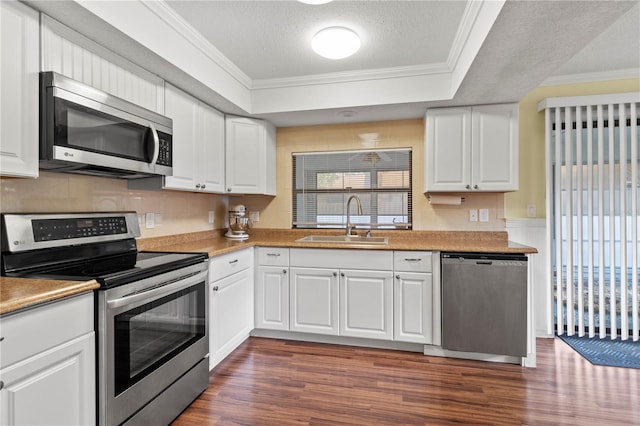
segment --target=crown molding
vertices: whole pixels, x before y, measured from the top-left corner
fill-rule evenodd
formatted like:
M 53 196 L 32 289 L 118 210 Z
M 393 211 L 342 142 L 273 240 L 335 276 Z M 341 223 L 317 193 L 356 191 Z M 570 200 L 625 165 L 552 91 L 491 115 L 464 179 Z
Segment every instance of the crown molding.
M 393 78 L 400 78 L 450 73 L 451 70 L 446 63 L 439 63 L 437 64 L 430 64 L 379 69 L 374 69 L 312 75 L 271 79 L 254 80 L 251 89 L 268 89 L 326 84 L 374 80 L 381 80 Z
M 252 79 L 246 74 L 223 54 L 179 15 L 163 0 L 160 1 L 141 1 L 142 4 L 172 28 L 186 40 L 219 66 L 231 76 L 248 89 L 251 89 Z
M 472 1 L 467 3 L 459 26 L 455 36 L 446 62 L 450 70 L 454 70 L 464 50 L 464 47 L 468 40 L 474 25 L 482 8 L 482 1 Z
M 586 73 L 572 74 L 549 77 L 540 84 L 540 87 L 583 83 L 587 83 L 612 80 L 640 78 L 640 68 L 632 68 L 630 69 L 626 69 L 611 71 Z

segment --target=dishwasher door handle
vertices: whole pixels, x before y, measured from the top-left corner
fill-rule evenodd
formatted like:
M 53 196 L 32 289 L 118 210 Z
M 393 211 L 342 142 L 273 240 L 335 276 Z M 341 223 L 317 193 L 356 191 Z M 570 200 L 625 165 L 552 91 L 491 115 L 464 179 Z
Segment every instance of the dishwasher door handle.
M 482 265 L 491 265 L 494 263 L 490 260 L 479 260 L 475 262 L 477 263 L 475 264 Z

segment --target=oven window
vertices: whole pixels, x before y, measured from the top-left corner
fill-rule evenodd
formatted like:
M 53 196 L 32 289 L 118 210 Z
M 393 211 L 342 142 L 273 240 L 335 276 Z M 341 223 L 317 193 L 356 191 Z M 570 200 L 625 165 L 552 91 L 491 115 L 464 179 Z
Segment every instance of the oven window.
M 205 282 L 193 286 L 135 308 L 114 317 L 115 343 L 115 395 L 119 394 L 151 373 L 184 349 L 205 335 Z

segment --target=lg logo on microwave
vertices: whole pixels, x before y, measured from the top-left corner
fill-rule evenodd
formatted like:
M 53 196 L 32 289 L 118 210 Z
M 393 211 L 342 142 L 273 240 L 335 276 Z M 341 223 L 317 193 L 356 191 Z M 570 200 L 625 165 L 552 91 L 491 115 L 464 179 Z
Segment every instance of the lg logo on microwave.
M 13 240 L 13 245 L 16 246 L 23 244 L 25 244 L 25 241 L 23 240 L 15 240 L 14 242 Z
M 64 151 L 64 156 L 70 157 L 74 157 L 74 154 L 73 153 L 65 152 Z

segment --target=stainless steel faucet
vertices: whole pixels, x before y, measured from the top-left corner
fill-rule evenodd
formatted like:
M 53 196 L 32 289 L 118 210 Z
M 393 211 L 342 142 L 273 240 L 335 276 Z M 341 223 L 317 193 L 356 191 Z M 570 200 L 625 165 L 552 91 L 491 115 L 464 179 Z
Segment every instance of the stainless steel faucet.
M 359 199 L 358 195 L 354 195 L 350 196 L 347 202 L 346 209 L 347 213 L 346 222 L 346 235 L 353 235 L 353 229 L 356 227 L 350 223 L 350 204 L 353 199 L 355 199 L 357 204 L 358 214 L 359 215 L 363 215 L 363 212 L 360 199 Z

